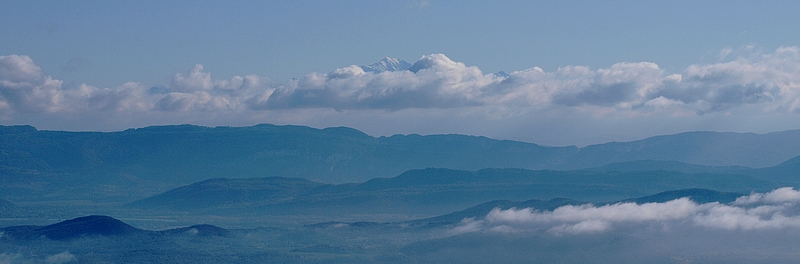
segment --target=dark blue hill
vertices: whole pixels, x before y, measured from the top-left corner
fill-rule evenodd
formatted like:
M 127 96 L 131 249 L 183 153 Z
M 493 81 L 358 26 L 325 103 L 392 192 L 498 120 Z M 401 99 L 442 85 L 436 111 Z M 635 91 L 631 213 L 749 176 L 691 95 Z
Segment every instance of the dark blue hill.
M 117 219 L 108 216 L 96 215 L 91 215 L 76 218 L 45 226 L 35 226 L 29 225 L 5 227 L 0 229 L 3 234 L 0 238 L 5 239 L 38 239 L 43 238 L 60 241 L 86 237 L 107 237 L 128 238 L 140 237 L 155 238 L 163 236 L 188 235 L 206 237 L 227 237 L 231 235 L 230 231 L 226 229 L 212 225 L 205 224 L 159 231 L 154 231 L 139 229 L 129 225 Z
M 146 234 L 149 232 L 131 226 L 117 219 L 108 216 L 92 215 L 68 220 L 54 224 L 41 227 L 35 226 L 28 226 L 4 228 L 4 230 L 9 232 L 9 235 L 21 238 L 33 239 L 43 237 L 53 240 L 66 240 L 88 236 L 128 236 Z

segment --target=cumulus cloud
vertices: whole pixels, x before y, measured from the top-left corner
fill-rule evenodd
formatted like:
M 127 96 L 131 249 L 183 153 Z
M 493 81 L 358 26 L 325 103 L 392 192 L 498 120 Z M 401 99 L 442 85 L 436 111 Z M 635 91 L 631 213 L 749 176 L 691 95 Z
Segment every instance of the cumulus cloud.
M 64 106 L 68 101 L 63 90 L 61 88 L 62 82 L 44 75 L 40 67 L 36 65 L 29 56 L 11 55 L 9 56 L 0 56 L 0 94 L 2 97 L 0 100 L 0 106 L 5 110 L 14 110 L 26 112 L 53 112 L 64 110 Z
M 34 82 L 39 81 L 43 76 L 41 68 L 35 64 L 31 58 L 27 56 L 15 55 L 11 55 L 7 56 L 0 56 L 0 79 L 5 83 L 21 83 L 33 81 Z
M 444 108 L 473 106 L 485 104 L 481 100 L 481 88 L 500 80 L 495 75 L 482 73 L 477 67 L 468 67 L 461 63 L 452 61 L 441 53 L 424 56 L 406 71 L 365 72 L 361 67 L 354 65 L 338 69 L 326 74 L 312 73 L 290 83 L 277 88 L 264 103 L 261 107 L 274 109 L 289 108 L 324 108 L 345 109 L 382 109 L 395 110 L 409 108 Z
M 778 48 L 774 53 L 739 58 L 733 61 L 704 65 L 692 65 L 682 73 L 668 74 L 656 64 L 648 62 L 618 63 L 606 68 L 594 70 L 581 66 L 564 67 L 552 72 L 546 72 L 537 67 L 512 73 L 507 76 L 483 73 L 479 68 L 453 61 L 441 53 L 423 56 L 406 71 L 382 72 L 365 72 L 355 65 L 338 69 L 326 74 L 313 73 L 289 84 L 277 88 L 264 103 L 269 108 L 324 108 L 347 109 L 374 108 L 383 109 L 424 108 L 440 108 L 486 106 L 523 107 L 527 108 L 578 107 L 592 110 L 603 109 L 634 112 L 673 111 L 684 113 L 703 114 L 722 111 L 744 105 L 762 105 L 765 111 L 796 111 L 800 105 L 800 74 L 800 53 L 797 47 Z
M 800 202 L 800 192 L 797 191 L 790 187 L 782 187 L 765 194 L 758 193 L 754 193 L 750 195 L 737 198 L 733 205 L 739 206 L 744 205 L 748 205 L 760 203 L 772 204 L 795 203 Z
M 597 206 L 591 204 L 562 206 L 552 211 L 537 211 L 530 208 L 501 210 L 496 208 L 489 212 L 483 219 L 477 220 L 473 218 L 466 219 L 450 232 L 454 234 L 474 232 L 493 232 L 499 229 L 505 232 L 513 231 L 520 232 L 535 230 L 544 230 L 555 235 L 597 233 L 609 231 L 616 225 L 648 223 L 673 224 L 690 224 L 694 226 L 725 230 L 751 230 L 793 228 L 800 228 L 800 192 L 790 187 L 784 187 L 765 193 L 756 193 L 741 197 L 731 204 L 721 204 L 717 202 L 702 204 L 698 204 L 688 198 L 683 198 L 661 203 L 621 203 Z
M 238 110 L 245 107 L 241 100 L 256 96 L 265 90 L 260 77 L 253 75 L 235 76 L 228 80 L 212 80 L 210 73 L 203 71 L 203 66 L 198 64 L 187 73 L 176 73 L 169 86 L 148 88 L 136 82 L 129 82 L 113 88 L 100 88 L 85 84 L 74 87 L 64 87 L 63 82 L 46 75 L 33 61 L 30 57 L 21 55 L 0 56 L 0 108 L 6 116 L 13 113 L 35 113 L 56 114 L 105 112 L 130 113 L 144 113 L 152 111 L 165 111 L 176 112 L 197 111 L 201 112 Z
M 165 114 L 178 119 L 167 121 L 171 123 L 184 123 L 210 116 L 246 115 L 242 119 L 258 119 L 264 122 L 263 117 L 283 113 L 327 112 L 331 110 L 351 114 L 358 111 L 387 115 L 407 110 L 422 110 L 442 111 L 453 108 L 458 113 L 485 113 L 488 119 L 511 116 L 521 113 L 531 116 L 566 117 L 552 116 L 566 113 L 624 117 L 653 115 L 698 116 L 714 113 L 728 113 L 736 109 L 755 109 L 764 113 L 794 114 L 800 111 L 800 50 L 796 47 L 782 47 L 770 53 L 753 52 L 735 57 L 736 52 L 725 51 L 724 61 L 710 64 L 696 64 L 679 73 L 667 73 L 656 64 L 649 62 L 624 62 L 598 69 L 581 66 L 566 66 L 550 72 L 536 67 L 504 74 L 484 73 L 477 67 L 455 61 L 442 54 L 424 55 L 406 70 L 365 72 L 362 67 L 352 65 L 324 73 L 310 73 L 282 84 L 268 83 L 256 74 L 216 79 L 200 63 L 185 72 L 176 73 L 168 84 L 148 88 L 137 82 L 130 82 L 114 87 L 95 87 L 90 84 L 69 85 L 46 74 L 30 57 L 23 55 L 0 56 L 0 119 L 23 122 L 37 116 L 53 119 L 68 115 L 73 117 L 102 115 L 111 120 L 118 115 L 139 115 L 142 119 L 161 117 Z
M 706 65 L 693 65 L 686 69 L 681 82 L 665 87 L 658 95 L 688 104 L 705 103 L 705 108 L 696 109 L 698 113 L 720 111 L 746 104 L 763 104 L 767 109 L 793 112 L 797 111 L 797 103 L 800 86 L 798 75 L 800 71 L 800 54 L 797 47 L 785 47 L 777 49 L 774 53 L 761 55 L 748 58 L 739 58 L 733 61 Z
M 222 111 L 241 110 L 244 106 L 243 101 L 246 101 L 255 94 L 263 93 L 263 89 L 261 80 L 257 75 L 235 76 L 229 80 L 212 80 L 210 72 L 203 72 L 203 66 L 198 64 L 185 75 L 180 73 L 174 75 L 171 86 L 163 89 L 153 89 L 152 92 L 158 99 L 155 105 L 155 109 L 163 111 L 200 111 L 204 112 L 213 111 Z

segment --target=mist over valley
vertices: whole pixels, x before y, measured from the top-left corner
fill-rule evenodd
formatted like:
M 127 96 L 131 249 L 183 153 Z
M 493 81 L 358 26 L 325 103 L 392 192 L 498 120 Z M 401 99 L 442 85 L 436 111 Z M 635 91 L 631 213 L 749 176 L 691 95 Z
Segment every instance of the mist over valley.
M 352 128 L 318 128 L 265 125 L 246 127 L 156 126 L 116 132 L 71 132 L 40 130 L 27 126 L 0 126 L 0 144 L 3 150 L 0 207 L 0 262 L 95 262 L 114 261 L 196 263 L 246 263 L 272 261 L 288 263 L 385 262 L 586 262 L 601 263 L 672 262 L 785 262 L 800 258 L 791 248 L 800 229 L 799 191 L 800 130 L 763 134 L 694 132 L 579 147 L 551 147 L 521 142 L 460 135 L 400 135 L 374 138 Z

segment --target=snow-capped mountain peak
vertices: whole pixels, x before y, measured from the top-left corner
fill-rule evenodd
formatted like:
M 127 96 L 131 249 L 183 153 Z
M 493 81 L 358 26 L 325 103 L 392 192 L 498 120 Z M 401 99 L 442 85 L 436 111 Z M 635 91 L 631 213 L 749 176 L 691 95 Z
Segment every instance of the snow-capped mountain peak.
M 377 73 L 387 71 L 400 71 L 407 70 L 412 65 L 404 60 L 402 60 L 395 58 L 386 57 L 381 60 L 377 62 L 367 66 L 359 66 L 366 72 L 373 72 Z

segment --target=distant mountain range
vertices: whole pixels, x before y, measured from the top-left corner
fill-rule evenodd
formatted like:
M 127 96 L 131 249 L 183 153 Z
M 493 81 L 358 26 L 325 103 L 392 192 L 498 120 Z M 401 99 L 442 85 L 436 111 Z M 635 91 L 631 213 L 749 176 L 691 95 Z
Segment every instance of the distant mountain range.
M 0 126 L 0 172 L 4 186 L 12 186 L 14 181 L 36 178 L 42 180 L 70 177 L 89 177 L 95 181 L 138 183 L 146 181 L 186 184 L 212 178 L 299 177 L 325 183 L 359 182 L 378 177 L 392 177 L 409 170 L 432 167 L 465 170 L 477 170 L 487 168 L 514 168 L 564 170 L 599 167 L 610 164 L 637 161 L 668 161 L 707 166 L 769 167 L 800 156 L 800 130 L 763 134 L 704 132 L 692 132 L 655 137 L 629 142 L 614 142 L 583 147 L 548 147 L 530 143 L 461 135 L 396 135 L 388 137 L 372 137 L 354 129 L 342 127 L 321 129 L 298 126 L 279 126 L 264 124 L 250 127 L 204 127 L 189 125 L 147 127 L 116 132 L 71 132 L 38 130 L 29 126 Z M 642 171 L 648 169 L 647 163 L 640 163 Z
M 44 226 L 35 226 L 29 225 L 4 227 L 0 229 L 0 241 L 19 240 L 34 240 L 44 238 L 52 240 L 71 240 L 81 238 L 106 237 L 116 237 L 121 240 L 127 237 L 149 237 L 153 239 L 164 236 L 176 236 L 185 235 L 207 237 L 225 237 L 233 235 L 231 231 L 214 225 L 203 224 L 160 231 L 155 231 L 139 229 L 112 217 L 101 215 L 91 215 L 67 220 Z M 529 200 L 521 202 L 516 202 L 508 200 L 497 200 L 480 204 L 466 209 L 435 217 L 406 221 L 390 223 L 358 222 L 354 223 L 330 222 L 308 225 L 312 228 L 326 228 L 343 224 L 354 227 L 374 225 L 438 226 L 456 224 L 464 218 L 481 218 L 487 215 L 492 209 L 527 208 L 550 211 L 565 205 L 578 205 L 587 203 L 562 197 L 549 200 Z M 720 192 L 704 189 L 685 189 L 660 193 L 653 195 L 608 203 L 629 202 L 639 203 L 656 202 L 664 202 L 684 197 L 688 197 L 693 200 L 700 203 L 717 202 L 726 203 L 731 202 L 743 194 Z
M 38 130 L 29 126 L 0 126 L 0 198 L 12 201 L 51 200 L 83 200 L 128 202 L 161 193 L 175 187 L 217 178 L 258 178 L 275 177 L 308 179 L 315 185 L 351 182 L 365 182 L 370 179 L 395 177 L 406 172 L 426 168 L 444 168 L 454 170 L 477 171 L 487 168 L 520 168 L 528 170 L 582 170 L 600 175 L 607 172 L 676 171 L 686 175 L 699 173 L 744 175 L 776 184 L 796 185 L 800 151 L 800 130 L 761 134 L 694 132 L 649 138 L 630 142 L 615 142 L 584 147 L 548 147 L 530 143 L 461 135 L 396 135 L 388 137 L 372 137 L 354 129 L 342 127 L 321 129 L 299 126 L 278 126 L 265 124 L 248 127 L 205 127 L 189 125 L 147 127 L 116 132 L 71 132 Z M 720 189 L 713 185 L 696 186 L 682 185 L 626 194 L 639 195 L 676 188 L 703 188 Z M 520 200 L 533 197 L 515 197 Z
M 286 178 L 212 179 L 177 188 L 158 195 L 131 203 L 129 207 L 150 210 L 165 210 L 234 215 L 242 213 L 253 214 L 301 214 L 311 212 L 335 216 L 354 214 L 439 214 L 494 200 L 536 200 L 566 197 L 596 203 L 622 200 L 639 202 L 646 201 L 652 202 L 665 197 L 645 198 L 650 200 L 625 200 L 631 197 L 639 197 L 658 192 L 691 188 L 713 189 L 731 192 L 728 196 L 714 196 L 707 193 L 695 192 L 699 202 L 710 200 L 730 201 L 740 194 L 755 191 L 764 191 L 783 186 L 800 184 L 800 178 L 791 183 L 771 181 L 772 175 L 758 175 L 759 170 L 751 169 L 753 174 L 687 173 L 671 170 L 638 171 L 629 169 L 619 171 L 601 172 L 588 170 L 576 171 L 562 171 L 510 169 L 487 169 L 475 171 L 441 169 L 410 170 L 394 178 L 377 178 L 358 184 L 341 184 L 337 185 L 318 183 L 306 179 Z M 782 168 L 787 171 L 800 171 L 800 165 L 785 165 L 772 168 Z M 664 194 L 672 199 L 677 195 L 693 196 L 686 192 Z
M 45 226 L 13 226 L 0 228 L 3 235 L 0 239 L 10 240 L 27 240 L 45 238 L 52 240 L 70 240 L 78 238 L 148 236 L 153 237 L 164 236 L 187 235 L 208 237 L 213 236 L 226 237 L 232 234 L 230 230 L 212 225 L 204 224 L 158 231 L 154 231 L 139 229 L 112 217 L 101 215 L 91 215 L 67 220 Z M 493 209 L 498 208 L 505 210 L 512 208 L 530 208 L 535 210 L 550 211 L 565 205 L 577 205 L 586 204 L 586 202 L 563 198 L 557 198 L 545 201 L 536 199 L 519 202 L 507 200 L 497 200 L 480 204 L 466 209 L 435 217 L 391 223 L 384 223 L 358 222 L 354 223 L 330 222 L 308 225 L 313 228 L 324 228 L 342 224 L 354 226 L 397 224 L 416 226 L 449 225 L 456 224 L 464 218 L 481 218 L 485 216 Z M 699 203 L 717 202 L 729 203 L 744 194 L 721 192 L 705 189 L 683 189 L 672 191 L 664 192 L 653 195 L 607 203 L 631 202 L 638 203 L 664 202 L 684 197 L 688 197 Z
M 634 245 L 650 244 L 671 233 L 653 224 L 617 225 L 607 232 L 569 237 L 539 227 L 507 236 L 502 226 L 490 227 L 492 209 L 527 208 L 547 211 L 566 205 L 663 202 L 685 197 L 699 203 L 729 203 L 744 194 L 767 191 L 786 186 L 800 187 L 800 129 L 766 134 L 705 132 L 692 132 L 582 147 L 550 147 L 529 143 L 462 135 L 397 135 L 377 138 L 347 127 L 321 129 L 263 124 L 249 127 L 154 126 L 115 132 L 84 132 L 42 131 L 30 126 L 0 126 L 0 216 L 7 227 L 0 228 L 0 258 L 36 263 L 86 262 L 189 263 L 266 263 L 449 262 L 436 258 L 437 252 L 457 252 L 465 261 L 517 245 L 517 240 L 526 241 L 513 255 L 536 249 L 534 257 L 568 244 L 566 252 L 583 252 L 588 261 L 611 249 L 626 249 L 606 256 L 628 256 L 630 252 L 660 251 L 662 246 L 629 249 Z M 693 248 L 706 245 L 705 237 L 720 242 L 718 229 L 695 235 L 704 228 L 686 225 L 686 233 L 675 234 L 666 246 L 694 240 Z M 778 241 L 774 245 L 797 245 L 795 233 L 765 231 L 762 241 Z M 734 248 L 723 243 L 710 250 L 751 248 L 749 232 L 726 232 L 747 241 Z M 399 62 L 387 59 L 372 70 L 396 70 Z M 486 231 L 458 233 L 474 222 Z M 566 253 L 540 259 L 544 262 L 559 262 Z M 54 219 L 67 219 L 79 215 L 90 215 L 47 225 Z M 534 258 L 510 258 L 508 262 L 524 262 Z M 754 256 L 741 262 L 758 262 L 763 258 Z M 116 215 L 136 226 L 105 215 Z M 639 236 L 652 233 L 655 240 Z M 666 258 L 677 254 L 662 252 Z M 200 222 L 216 225 L 189 225 Z

